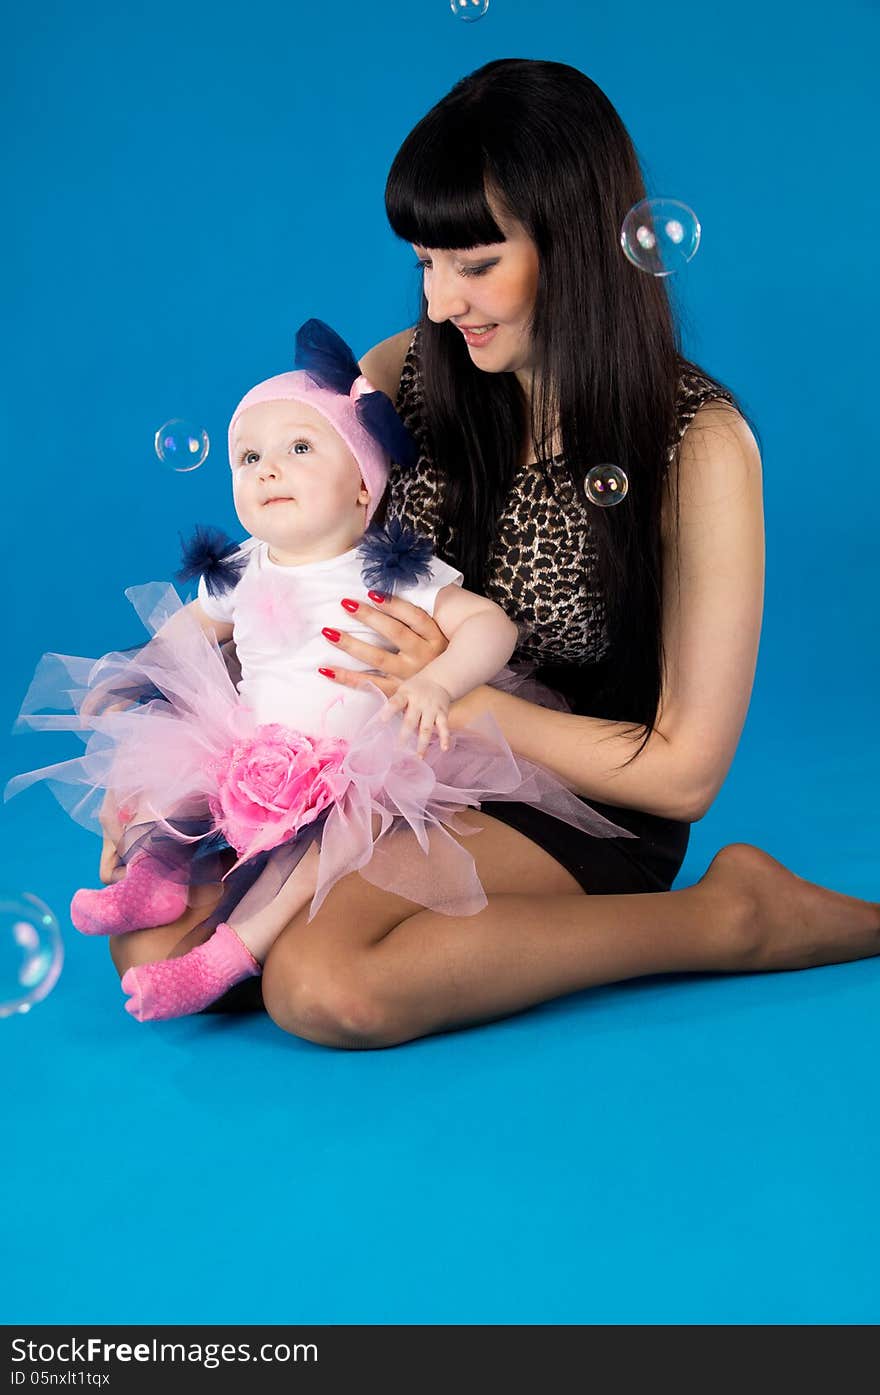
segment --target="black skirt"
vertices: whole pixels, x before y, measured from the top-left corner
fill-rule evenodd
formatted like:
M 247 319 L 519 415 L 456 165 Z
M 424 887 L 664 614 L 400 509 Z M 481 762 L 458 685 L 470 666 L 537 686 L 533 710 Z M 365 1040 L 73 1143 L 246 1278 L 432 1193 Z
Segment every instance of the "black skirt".
M 482 812 L 518 830 L 546 851 L 572 874 L 586 894 L 641 893 L 669 890 L 683 862 L 688 845 L 690 825 L 639 811 L 586 800 L 590 807 L 611 821 L 637 835 L 637 840 L 592 837 L 527 804 L 487 802 L 481 805 Z
M 669 890 L 684 860 L 689 840 L 690 824 L 625 807 L 613 806 L 590 799 L 584 802 L 617 825 L 627 828 L 639 839 L 601 839 L 588 836 L 529 805 L 485 802 L 480 808 L 493 817 L 517 829 L 550 854 L 573 875 L 586 894 L 644 893 Z M 566 697 L 574 714 L 606 720 L 635 721 L 620 711 L 621 703 L 613 694 L 616 669 L 612 656 L 590 665 L 540 665 L 534 676 Z

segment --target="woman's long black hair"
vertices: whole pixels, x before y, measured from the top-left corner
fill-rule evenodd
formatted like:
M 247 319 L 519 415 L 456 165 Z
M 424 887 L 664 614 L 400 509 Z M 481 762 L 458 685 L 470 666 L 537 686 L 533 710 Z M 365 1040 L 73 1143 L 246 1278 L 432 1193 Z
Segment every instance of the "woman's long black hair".
M 483 372 L 472 364 L 463 336 L 450 323 L 431 323 L 423 295 L 420 327 L 425 421 L 432 456 L 446 481 L 437 548 L 464 572 L 465 585 L 480 592 L 497 523 L 524 449 L 551 454 L 555 428 L 573 488 L 582 492 L 585 473 L 592 465 L 614 463 L 625 469 L 631 487 L 623 504 L 589 511 L 610 645 L 595 698 L 597 715 L 631 723 L 644 744 L 657 717 L 663 672 L 661 506 L 676 423 L 676 403 L 683 360 L 664 280 L 634 268 L 620 250 L 620 229 L 628 209 L 647 196 L 632 140 L 611 103 L 591 80 L 574 67 L 549 61 L 506 59 L 491 62 L 459 82 L 412 130 L 393 161 L 386 187 L 387 216 L 398 237 L 427 248 L 464 249 L 505 240 L 486 195 L 526 228 L 539 253 L 539 277 L 532 327 L 536 387 L 529 422 L 523 392 L 514 374 Z

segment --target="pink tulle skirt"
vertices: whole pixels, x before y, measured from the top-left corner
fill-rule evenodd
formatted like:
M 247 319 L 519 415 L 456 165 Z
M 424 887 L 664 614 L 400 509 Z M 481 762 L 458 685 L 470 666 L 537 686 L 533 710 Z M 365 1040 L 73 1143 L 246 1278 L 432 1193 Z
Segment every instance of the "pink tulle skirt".
M 152 636 L 140 649 L 108 654 L 97 661 L 51 654 L 41 660 L 18 718 L 19 729 L 75 731 L 86 744 L 82 755 L 14 777 L 6 787 L 6 799 L 33 783 L 44 781 L 75 820 L 100 832 L 109 793 L 118 813 L 119 852 L 124 862 L 143 847 L 164 858 L 171 877 L 228 882 L 223 918 L 246 892 L 252 906 L 256 881 L 264 890 L 258 899 L 269 901 L 312 843 L 319 847 L 317 885 L 308 911 L 311 920 L 337 881 L 355 871 L 372 884 L 446 915 L 470 915 L 484 908 L 487 899 L 471 855 L 458 839 L 479 833 L 458 816 L 488 800 L 526 802 L 593 837 L 635 836 L 602 817 L 545 768 L 515 755 L 489 713 L 451 736 L 451 749 L 443 752 L 435 736 L 422 759 L 399 740 L 402 716 L 379 720 L 385 697 L 376 687 L 376 712 L 351 740 L 258 721 L 240 698 L 224 653 L 181 603 L 173 587 L 156 583 L 126 592 Z M 498 686 L 555 707 L 566 704 L 523 672 L 507 668 L 499 675 Z

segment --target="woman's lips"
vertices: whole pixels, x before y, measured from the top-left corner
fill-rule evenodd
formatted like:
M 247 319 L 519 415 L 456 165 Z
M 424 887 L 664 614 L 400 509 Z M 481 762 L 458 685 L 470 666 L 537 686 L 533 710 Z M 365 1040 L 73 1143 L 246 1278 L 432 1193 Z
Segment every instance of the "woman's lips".
M 497 324 L 483 334 L 476 333 L 464 326 L 457 326 L 460 330 L 468 345 L 474 347 L 481 347 L 487 344 L 493 340 L 499 327 Z

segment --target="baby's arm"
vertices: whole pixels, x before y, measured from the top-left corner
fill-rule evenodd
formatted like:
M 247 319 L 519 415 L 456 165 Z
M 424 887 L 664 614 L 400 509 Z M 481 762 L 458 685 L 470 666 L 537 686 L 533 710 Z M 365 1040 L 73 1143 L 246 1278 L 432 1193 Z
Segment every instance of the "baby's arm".
M 222 644 L 233 637 L 233 623 L 211 619 L 205 611 L 199 602 L 195 600 L 187 604 L 160 627 L 157 633 L 157 637 L 172 637 L 176 626 L 187 622 L 179 618 L 188 615 L 196 619 L 204 631 L 209 634 L 213 634 L 217 640 L 218 644 Z
M 99 871 L 100 880 L 106 885 L 121 879 L 125 870 L 119 855 L 119 848 L 124 830 L 131 818 L 123 818 L 112 790 L 108 790 L 98 815 L 102 833 L 102 846 Z M 188 622 L 180 617 L 187 616 L 195 618 L 206 633 L 213 633 L 220 644 L 233 637 L 233 624 L 212 620 L 197 601 L 193 601 L 174 614 L 156 632 L 157 636 L 173 637 L 175 629 Z M 125 709 L 135 705 L 134 699 L 128 698 L 107 702 L 108 697 L 113 697 L 113 681 L 106 684 L 97 684 L 87 696 L 80 708 L 80 716 L 84 718 Z
M 407 710 L 400 737 L 404 740 L 419 727 L 417 754 L 422 755 L 427 748 L 435 723 L 439 732 L 442 750 L 449 748 L 448 713 L 450 703 L 492 678 L 512 656 L 518 636 L 517 627 L 497 604 L 451 583 L 439 591 L 432 616 L 449 641 L 447 649 L 412 678 L 401 683 L 383 711 L 382 719 L 388 721 L 395 711 Z
M 213 633 L 218 643 L 222 644 L 233 637 L 233 627 L 231 623 L 216 621 L 209 617 L 197 601 L 192 601 L 172 615 L 156 631 L 154 639 L 173 638 L 176 632 L 194 618 L 208 635 Z M 114 684 L 119 680 L 115 678 L 96 683 L 80 706 L 80 716 L 90 717 L 135 706 L 134 698 L 121 698 L 117 701 L 107 701 L 114 697 Z
M 427 678 L 445 688 L 453 701 L 494 677 L 512 655 L 518 638 L 517 626 L 495 602 L 452 584 L 441 589 L 436 598 L 433 618 L 450 642 L 447 649 L 423 669 L 417 677 Z

